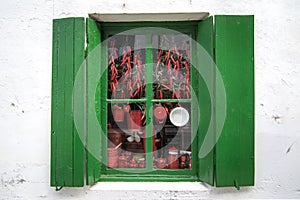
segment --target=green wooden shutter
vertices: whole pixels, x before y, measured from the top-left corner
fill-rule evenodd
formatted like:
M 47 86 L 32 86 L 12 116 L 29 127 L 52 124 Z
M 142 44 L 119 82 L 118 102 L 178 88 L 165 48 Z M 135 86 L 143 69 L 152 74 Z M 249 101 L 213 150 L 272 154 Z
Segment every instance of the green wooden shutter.
M 220 77 L 223 81 L 226 95 L 226 116 L 223 128 L 219 136 L 217 128 L 216 161 L 216 186 L 234 186 L 238 188 L 241 186 L 249 186 L 254 185 L 254 16 L 215 16 L 215 48 L 216 53 L 215 57 L 217 68 L 220 73 Z M 218 96 L 222 93 L 220 85 L 216 86 L 216 111 L 217 127 L 222 124 L 222 120 L 219 120 L 221 113 L 225 108 L 221 101 L 222 98 Z
M 55 19 L 53 22 L 53 53 L 52 76 L 52 94 L 51 117 L 51 186 L 83 186 L 84 182 L 84 152 L 83 131 L 84 121 L 79 119 L 75 127 L 74 118 L 74 113 L 82 111 L 74 109 L 74 99 L 79 93 L 73 93 L 73 88 L 76 76 L 84 61 L 84 18 L 66 18 L 64 19 Z M 79 80 L 83 80 L 82 76 Z M 83 87 L 83 83 L 80 83 Z M 80 130 L 77 129 L 78 126 Z
M 199 46 L 196 53 L 199 59 L 197 62 L 199 63 L 198 70 L 199 75 L 193 77 L 193 87 L 197 96 L 200 112 L 200 117 L 198 133 L 198 145 L 199 149 L 198 156 L 199 160 L 198 167 L 198 176 L 200 180 L 205 182 L 211 185 L 214 185 L 214 128 L 213 126 L 214 122 L 213 108 L 214 98 L 214 74 L 213 51 L 213 17 L 208 18 L 199 22 L 198 26 L 197 39 Z
M 100 101 L 101 93 L 101 89 L 100 76 L 101 70 L 100 66 L 101 48 L 101 34 L 96 22 L 91 19 L 87 19 L 87 184 L 92 184 L 99 180 L 100 176 L 101 158 L 100 150 L 101 151 L 100 147 L 101 127 L 100 129 L 101 119 L 100 115 L 101 107 L 101 99 Z

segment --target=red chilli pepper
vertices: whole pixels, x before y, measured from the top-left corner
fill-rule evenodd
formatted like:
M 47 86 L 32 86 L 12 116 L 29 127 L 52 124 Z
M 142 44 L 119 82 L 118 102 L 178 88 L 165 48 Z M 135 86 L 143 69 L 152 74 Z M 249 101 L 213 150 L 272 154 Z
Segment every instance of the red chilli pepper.
M 128 56 L 127 61 L 127 67 L 128 71 L 131 71 L 130 56 L 129 58 Z
M 176 61 L 175 68 L 174 67 L 175 71 L 175 76 L 177 79 L 179 71 L 180 70 L 179 61 Z
M 171 59 L 174 65 L 176 64 L 176 62 L 173 57 L 172 55 L 171 58 Z
M 187 99 L 190 98 L 190 89 L 188 85 L 187 86 L 186 84 L 185 89 L 186 87 L 185 96 Z
M 165 110 L 168 115 L 169 113 L 169 111 L 167 107 L 164 107 Z
M 181 62 L 183 57 L 181 56 L 183 55 L 179 55 L 179 61 Z
M 138 80 L 136 79 L 133 84 L 132 87 L 132 88 L 136 88 L 135 87 L 138 82 Z
M 160 57 L 157 62 L 157 66 L 159 66 L 161 61 Z
M 187 74 L 184 79 L 184 81 L 187 85 L 191 85 L 190 84 L 189 76 Z
M 170 60 L 168 60 L 167 67 L 167 68 L 169 72 L 171 68 L 170 65 Z
M 122 81 L 124 83 L 127 81 L 129 74 L 127 70 L 124 75 L 124 79 L 123 77 Z
M 111 67 L 111 71 L 112 75 L 110 80 L 114 80 L 116 76 L 118 73 L 118 72 L 114 64 L 112 64 Z
M 175 92 L 177 99 L 180 99 L 180 94 L 179 90 L 176 90 Z
M 171 51 L 169 49 L 165 57 L 166 62 L 167 61 L 169 61 L 170 57 L 170 55 Z
M 129 80 L 128 79 L 127 85 L 127 89 L 128 91 L 131 87 L 131 82 L 133 81 Z
M 119 65 L 122 66 L 123 66 L 127 60 L 126 55 L 127 54 L 123 54 L 122 61 L 123 62 Z
M 156 59 L 160 59 L 161 55 L 162 57 L 163 51 L 161 49 L 158 53 L 158 58 Z
M 114 90 L 114 83 L 112 81 L 110 84 L 110 88 L 113 92 Z
M 184 63 L 186 70 L 187 74 L 191 74 L 190 73 L 189 65 L 187 61 L 184 62 Z
M 140 92 L 140 87 L 138 87 L 136 91 L 135 90 L 134 94 L 131 95 L 132 99 L 133 98 Z
M 137 73 L 136 79 L 139 81 L 140 81 L 140 73 Z

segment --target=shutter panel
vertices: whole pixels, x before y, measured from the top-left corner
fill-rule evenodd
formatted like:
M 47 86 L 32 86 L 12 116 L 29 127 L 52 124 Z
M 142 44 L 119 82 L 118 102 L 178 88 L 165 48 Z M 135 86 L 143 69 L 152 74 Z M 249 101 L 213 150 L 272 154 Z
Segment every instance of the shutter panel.
M 73 91 L 75 78 L 79 71 L 81 66 L 84 62 L 84 18 L 67 18 L 63 19 L 55 19 L 53 22 L 53 42 L 52 87 L 51 123 L 51 186 L 73 186 L 83 186 L 84 182 L 84 140 L 83 132 L 84 120 L 77 120 L 75 127 L 74 119 L 74 115 L 79 112 L 83 112 L 83 110 L 75 110 L 74 100 L 78 95 L 82 97 L 84 94 L 79 94 L 83 87 L 83 82 L 76 83 L 81 86 L 74 94 Z M 83 80 L 82 76 L 79 80 Z
M 101 48 L 101 34 L 96 22 L 91 19 L 87 19 L 87 184 L 89 185 L 94 183 L 99 180 L 100 176 L 100 168 L 101 164 L 100 143 L 101 130 L 100 126 L 101 122 L 100 112 L 101 108 L 101 100 L 100 102 L 101 92 L 100 74 L 101 72 L 100 66 Z
M 254 185 L 254 16 L 215 16 L 216 40 L 215 39 L 216 48 L 216 64 L 221 76 L 217 77 L 217 83 L 219 78 L 223 80 L 226 96 L 226 116 L 223 128 L 219 136 L 218 127 L 217 130 L 216 159 L 216 186 L 234 186 L 238 188 L 241 186 L 249 186 Z M 216 111 L 217 127 L 222 123 L 222 120 L 217 121 L 224 110 L 224 106 L 221 101 L 221 97 L 219 98 L 222 92 L 218 84 L 216 88 Z
M 200 74 L 196 76 L 194 80 L 196 81 L 197 87 L 194 82 L 195 93 L 197 94 L 200 113 L 199 127 L 197 135 L 198 135 L 198 145 L 199 149 L 198 156 L 199 160 L 198 167 L 198 176 L 200 180 L 205 182 L 211 185 L 214 185 L 214 138 L 214 117 L 213 113 L 214 93 L 214 72 L 213 51 L 213 17 L 208 18 L 199 22 L 198 26 L 197 41 L 201 47 L 198 47 L 196 52 L 198 60 L 198 71 Z

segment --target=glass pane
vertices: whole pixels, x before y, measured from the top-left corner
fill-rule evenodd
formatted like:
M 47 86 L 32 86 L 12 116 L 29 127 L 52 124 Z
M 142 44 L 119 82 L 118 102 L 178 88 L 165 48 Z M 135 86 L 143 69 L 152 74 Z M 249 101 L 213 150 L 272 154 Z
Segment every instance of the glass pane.
M 145 86 L 146 82 L 145 69 L 145 49 L 141 49 L 141 47 L 145 46 L 146 38 L 144 35 L 117 35 L 110 38 L 108 44 L 108 99 L 137 99 L 145 97 Z
M 155 128 L 155 146 L 152 148 L 155 150 L 153 167 L 156 168 L 181 169 L 191 169 L 192 165 L 191 160 L 192 162 L 191 155 L 192 157 L 191 144 L 192 140 L 191 135 L 191 114 L 190 103 L 157 103 L 153 105 L 153 116 L 154 120 L 153 124 Z
M 190 92 L 190 36 L 182 34 L 177 35 L 154 35 L 152 39 L 152 44 L 154 48 L 153 53 L 154 66 L 153 71 L 153 99 L 189 99 L 191 95 Z
M 108 148 L 107 152 L 108 158 L 108 168 L 145 168 L 145 155 L 146 143 L 144 138 L 145 130 L 145 103 L 113 103 L 108 105 Z

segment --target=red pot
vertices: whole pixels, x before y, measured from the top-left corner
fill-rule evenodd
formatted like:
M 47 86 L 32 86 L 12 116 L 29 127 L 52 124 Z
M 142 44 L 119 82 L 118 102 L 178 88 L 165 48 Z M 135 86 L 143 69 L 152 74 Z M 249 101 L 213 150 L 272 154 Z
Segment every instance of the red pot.
M 164 123 L 164 121 L 165 121 L 167 117 L 167 113 L 164 107 L 160 105 L 156 106 L 156 107 L 153 112 L 153 114 L 157 122 L 160 124 Z
M 119 168 L 127 168 L 128 163 L 127 162 L 127 157 L 125 155 L 121 155 L 123 156 L 120 156 L 118 161 L 119 165 Z
M 178 149 L 174 148 L 176 147 L 171 147 L 169 150 L 168 156 L 169 168 L 172 169 L 177 169 L 179 168 L 178 155 Z
M 135 160 L 134 158 L 130 160 L 128 166 L 130 168 L 138 168 L 138 164 L 136 158 Z
M 159 168 L 165 168 L 166 166 L 166 159 L 164 158 L 159 158 L 155 161 L 157 162 L 156 167 Z
M 110 168 L 114 168 L 118 167 L 118 156 L 109 156 L 108 159 L 108 167 Z
M 144 160 L 140 160 L 138 167 L 141 168 L 145 168 L 146 166 L 145 160 L 143 159 Z
M 119 151 L 119 149 L 112 148 L 108 148 L 108 157 L 111 158 L 109 157 L 114 157 L 118 155 Z
M 116 146 L 120 144 L 121 143 L 123 143 L 124 137 L 124 136 L 121 131 L 120 129 L 110 128 L 108 130 L 108 136 L 109 140 L 114 144 L 109 146 L 114 146 L 112 145 Z
M 131 132 L 142 132 L 142 125 L 143 113 L 140 111 L 139 111 L 134 110 L 129 113 L 129 117 L 127 119 L 128 127 L 128 131 Z
M 123 111 L 122 107 L 115 105 L 113 107 L 113 115 L 115 122 L 123 122 L 124 120 L 124 109 Z

